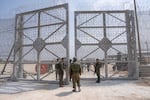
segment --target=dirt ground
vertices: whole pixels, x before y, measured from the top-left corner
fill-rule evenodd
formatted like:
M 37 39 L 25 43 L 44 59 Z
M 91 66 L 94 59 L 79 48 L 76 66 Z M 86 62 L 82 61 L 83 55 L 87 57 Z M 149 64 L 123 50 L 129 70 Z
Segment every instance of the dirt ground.
M 81 92 L 72 92 L 72 86 L 71 82 L 70 84 L 60 88 L 57 82 L 43 82 L 41 83 L 28 81 L 10 82 L 1 83 L 0 88 L 0 100 L 68 100 L 66 99 L 73 100 L 150 100 L 150 83 L 149 85 L 148 81 L 143 81 L 143 79 L 137 80 L 109 80 L 103 81 L 100 83 L 95 83 L 95 79 L 82 79 L 81 82 Z
M 138 80 L 102 80 L 101 83 L 96 83 L 96 75 L 93 74 L 93 72 L 89 72 L 85 71 L 83 75 L 81 77 L 81 92 L 72 92 L 72 85 L 71 81 L 70 84 L 60 88 L 58 85 L 58 81 L 55 80 L 55 74 L 50 75 L 52 80 L 50 81 L 41 82 L 29 81 L 19 81 L 15 82 L 3 80 L 0 80 L 0 100 L 150 100 L 150 78 L 141 78 Z

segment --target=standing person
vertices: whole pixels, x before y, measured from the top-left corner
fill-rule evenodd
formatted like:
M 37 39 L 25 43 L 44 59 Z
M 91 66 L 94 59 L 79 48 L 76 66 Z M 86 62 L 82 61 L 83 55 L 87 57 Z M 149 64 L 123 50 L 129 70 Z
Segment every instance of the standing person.
M 71 82 L 72 76 L 71 78 L 72 74 L 73 73 L 69 73 L 70 78 L 69 76 L 70 80 Z M 69 63 L 70 63 L 71 66 L 72 60 L 71 58 Z M 69 67 L 69 69 L 70 69 L 70 68 Z
M 90 67 L 90 63 L 87 63 L 87 70 L 89 73 Z
M 121 69 L 121 64 L 122 66 L 121 62 L 122 58 L 121 52 L 118 52 L 117 55 L 117 61 L 121 61 L 119 62 L 117 62 L 116 65 L 118 71 L 122 70 Z
M 102 63 L 98 60 L 100 59 L 96 59 L 95 68 L 95 72 L 97 76 L 97 80 L 96 83 L 100 83 L 101 79 L 100 81 L 100 69 L 102 65 Z
M 70 72 L 69 70 L 70 74 L 71 78 L 72 78 L 73 90 L 71 91 L 76 92 L 76 82 L 77 84 L 79 93 L 81 91 L 80 86 L 80 81 L 81 69 L 80 64 L 77 63 L 77 59 L 75 58 L 73 58 L 73 63 L 71 63 L 70 68 Z
M 56 81 L 58 79 L 59 71 L 59 64 L 60 58 L 57 58 L 55 66 L 55 68 L 56 72 L 55 70 L 56 76 Z
M 63 59 L 61 59 L 58 64 L 58 66 L 57 64 L 58 68 L 59 80 L 59 86 L 62 87 L 63 87 L 64 84 L 63 83 L 64 70 L 64 63 Z

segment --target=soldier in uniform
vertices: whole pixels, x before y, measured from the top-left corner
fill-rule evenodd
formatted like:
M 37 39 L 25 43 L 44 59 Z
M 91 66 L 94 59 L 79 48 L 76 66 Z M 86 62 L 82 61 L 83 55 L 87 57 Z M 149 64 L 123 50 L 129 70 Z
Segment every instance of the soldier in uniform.
M 55 66 L 55 68 L 56 80 L 58 79 L 59 71 L 58 73 L 59 69 L 59 62 L 60 58 L 57 58 Z
M 70 74 L 70 75 L 72 79 L 73 88 L 73 92 L 76 92 L 76 82 L 77 84 L 79 93 L 81 91 L 80 86 L 80 78 L 81 72 L 81 68 L 79 63 L 77 63 L 77 59 L 75 58 L 73 58 L 73 63 L 71 63 L 70 68 L 70 72 L 69 70 Z
M 62 58 L 59 62 L 58 64 L 57 62 L 57 69 L 59 76 L 59 86 L 62 87 L 63 87 L 64 84 L 63 83 L 64 70 L 64 66 L 63 62 L 64 62 Z
M 101 79 L 100 81 L 100 69 L 102 65 L 102 63 L 100 63 L 99 59 L 96 59 L 96 62 L 94 68 L 95 66 L 95 72 L 97 76 L 97 80 L 96 83 L 100 83 Z

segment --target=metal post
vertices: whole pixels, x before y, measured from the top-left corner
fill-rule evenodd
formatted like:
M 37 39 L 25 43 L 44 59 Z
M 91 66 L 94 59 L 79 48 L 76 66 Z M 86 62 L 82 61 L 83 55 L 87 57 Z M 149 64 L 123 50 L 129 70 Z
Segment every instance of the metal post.
M 148 42 L 147 41 L 145 42 L 146 46 L 147 56 L 147 65 L 149 63 L 149 59 L 148 52 Z
M 66 68 L 67 66 L 66 71 L 66 83 L 68 86 L 69 82 L 69 68 L 70 64 L 69 51 L 69 10 L 68 12 L 69 8 L 68 10 L 68 5 L 65 5 L 66 9 L 66 34 L 68 38 L 67 37 L 68 41 L 68 45 L 67 54 L 67 59 L 66 59 L 68 64 L 67 64 Z
M 41 71 L 40 65 L 41 67 L 40 60 L 40 51 L 37 51 L 37 79 L 39 82 L 40 78 L 40 69 Z M 41 12 L 39 12 L 38 15 L 38 39 L 40 36 L 40 16 Z
M 2 76 L 5 71 L 7 65 L 10 57 L 14 49 L 15 45 L 14 43 L 9 54 L 7 58 L 4 66 L 1 72 Z
M 19 52 L 19 63 L 18 76 L 19 78 L 23 78 L 23 70 L 22 57 L 22 47 L 20 47 Z M 21 46 L 23 43 L 22 39 L 23 35 L 23 16 L 20 16 L 19 24 L 19 28 L 20 26 L 18 33 Z
M 107 62 L 108 64 L 107 59 L 107 51 L 103 51 L 105 52 L 105 77 L 108 78 L 108 65 Z M 108 37 L 106 35 L 106 16 L 104 12 L 103 15 L 103 25 L 104 37 Z
M 139 28 L 138 20 L 137 13 L 136 0 L 134 0 L 134 10 L 135 14 L 136 24 L 137 34 L 138 42 L 139 56 L 139 61 L 141 65 L 142 56 L 141 51 L 140 37 Z
M 129 15 L 130 15 L 128 9 L 125 15 L 126 17 L 126 26 L 127 38 L 128 46 L 127 44 L 128 52 L 128 60 L 131 61 L 133 60 L 132 47 L 131 41 L 132 43 L 132 41 L 130 37 L 132 37 L 132 36 L 130 28 L 131 26 L 130 25 L 130 21 L 131 19 Z M 134 74 L 133 70 L 134 72 L 133 67 L 135 66 L 132 66 L 132 62 L 128 62 L 128 70 L 129 74 L 128 77 L 133 77 L 133 72 Z
M 12 80 L 14 81 L 18 80 L 17 79 L 16 71 L 17 73 L 16 68 L 16 55 L 15 57 L 16 53 L 16 50 L 15 52 L 16 46 L 15 48 L 16 42 L 17 33 L 16 35 L 17 31 L 18 26 L 17 28 L 18 25 L 17 24 L 18 15 L 16 15 L 15 20 L 15 29 L 14 42 L 14 48 L 13 61 L 14 65 L 13 63 L 13 71 L 12 76 Z
M 77 35 L 77 13 L 75 11 L 74 24 L 74 32 L 75 32 L 74 36 L 75 40 L 75 45 L 74 43 L 75 47 L 75 57 L 77 57 L 77 48 L 76 50 L 77 46 L 76 48 Z

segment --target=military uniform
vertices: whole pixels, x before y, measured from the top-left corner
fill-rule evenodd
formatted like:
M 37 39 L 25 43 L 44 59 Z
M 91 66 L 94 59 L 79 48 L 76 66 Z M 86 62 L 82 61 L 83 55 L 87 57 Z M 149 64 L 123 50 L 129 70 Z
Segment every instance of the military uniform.
M 56 63 L 55 66 L 55 68 L 56 80 L 58 79 L 59 71 L 58 73 L 59 69 L 59 63 Z
M 63 79 L 64 73 L 63 66 L 61 62 L 60 62 L 55 66 L 57 66 L 57 70 L 59 77 L 59 86 L 62 87 L 63 85 Z
M 95 67 L 95 72 L 97 76 L 97 81 L 95 82 L 100 83 L 100 69 L 102 65 L 100 62 L 96 62 Z
M 80 64 L 79 64 L 76 62 L 75 62 L 71 64 L 70 67 L 70 75 L 72 79 L 73 86 L 74 90 L 73 88 L 74 93 L 76 90 L 76 82 L 77 84 L 79 92 L 80 90 L 80 79 L 81 71 Z

